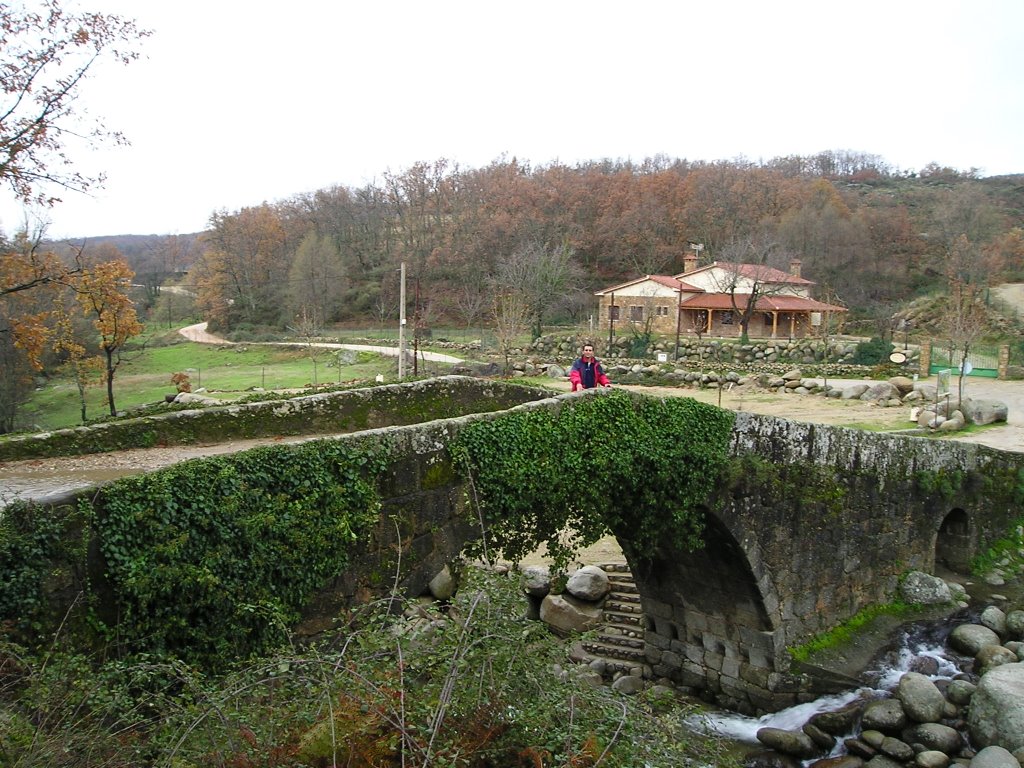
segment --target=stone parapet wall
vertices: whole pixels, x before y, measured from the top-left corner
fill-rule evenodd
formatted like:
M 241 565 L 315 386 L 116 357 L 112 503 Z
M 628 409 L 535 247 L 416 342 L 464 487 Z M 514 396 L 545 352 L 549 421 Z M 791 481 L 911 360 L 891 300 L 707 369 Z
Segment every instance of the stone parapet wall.
M 547 392 L 497 381 L 483 381 L 461 376 L 444 376 L 423 381 L 310 394 L 291 398 L 245 403 L 230 403 L 119 420 L 57 431 L 8 437 L 0 441 L 0 462 L 40 457 L 103 452 L 123 449 L 225 442 L 229 440 L 292 435 L 338 434 L 394 425 L 413 424 L 459 416 L 468 413 L 498 411 L 529 401 L 547 397 Z

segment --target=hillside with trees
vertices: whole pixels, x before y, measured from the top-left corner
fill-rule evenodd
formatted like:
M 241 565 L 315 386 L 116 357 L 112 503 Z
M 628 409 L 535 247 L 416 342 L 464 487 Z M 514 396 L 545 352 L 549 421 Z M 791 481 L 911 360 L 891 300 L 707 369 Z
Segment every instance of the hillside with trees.
M 803 275 L 849 307 L 865 333 L 884 332 L 901 306 L 920 295 L 948 290 L 952 280 L 978 287 L 1024 279 L 1024 175 L 981 178 L 974 172 L 931 166 L 915 173 L 895 171 L 874 155 L 827 151 L 816 156 L 778 158 L 765 163 L 688 161 L 659 157 L 637 164 L 611 161 L 534 167 L 516 159 L 502 158 L 481 169 L 462 168 L 443 160 L 417 165 L 361 188 L 335 187 L 255 207 L 213 214 L 187 278 L 211 327 L 225 333 L 241 325 L 283 328 L 302 316 L 319 324 L 381 322 L 397 316 L 399 263 L 406 262 L 409 279 L 417 284 L 423 321 L 474 324 L 493 315 L 496 295 L 521 293 L 536 329 L 541 322 L 584 320 L 594 307 L 592 291 L 639 275 L 679 273 L 693 244 L 702 244 L 701 264 L 725 257 L 739 242 L 763 244 L 753 259 L 782 268 L 794 257 L 803 260 Z

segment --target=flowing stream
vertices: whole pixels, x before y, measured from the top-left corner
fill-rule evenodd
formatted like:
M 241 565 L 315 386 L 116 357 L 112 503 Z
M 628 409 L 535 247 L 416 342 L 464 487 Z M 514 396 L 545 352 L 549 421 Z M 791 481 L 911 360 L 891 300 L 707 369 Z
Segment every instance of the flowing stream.
M 925 674 L 934 681 L 950 680 L 962 673 L 970 673 L 974 659 L 960 655 L 947 646 L 946 639 L 955 626 L 966 623 L 978 623 L 981 610 L 988 604 L 1020 606 L 1024 600 L 1024 584 L 1018 579 L 1012 584 L 995 588 L 980 584 L 969 587 L 972 595 L 971 607 L 960 611 L 948 618 L 911 624 L 904 628 L 889 646 L 878 653 L 874 661 L 860 676 L 864 684 L 861 688 L 819 699 L 755 718 L 724 711 L 710 711 L 688 717 L 684 722 L 696 732 L 719 735 L 734 743 L 733 753 L 739 756 L 766 749 L 755 737 L 759 729 L 769 727 L 797 731 L 815 714 L 839 709 L 854 701 L 889 697 L 903 674 L 909 671 Z M 829 757 L 845 754 L 843 742 L 851 733 L 838 738 L 836 747 Z M 806 766 L 820 758 L 803 762 Z

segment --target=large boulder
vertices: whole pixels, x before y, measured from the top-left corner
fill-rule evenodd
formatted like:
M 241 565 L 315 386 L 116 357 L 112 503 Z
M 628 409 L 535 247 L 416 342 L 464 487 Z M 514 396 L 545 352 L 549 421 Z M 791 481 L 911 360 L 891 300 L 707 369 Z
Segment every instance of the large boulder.
M 756 733 L 757 740 L 768 747 L 784 754 L 803 759 L 807 759 L 822 755 L 823 751 L 808 735 L 801 731 L 789 730 L 770 727 L 762 727 Z
M 565 589 L 572 596 L 592 602 L 600 600 L 606 596 L 610 589 L 609 579 L 604 570 L 597 566 L 591 565 L 586 565 L 573 572 L 568 578 Z
M 887 734 L 899 734 L 908 724 L 908 719 L 900 701 L 896 699 L 881 699 L 869 703 L 865 708 L 862 718 L 861 726 L 865 730 L 875 730 Z
M 535 597 L 544 597 L 550 592 L 551 586 L 551 580 L 550 571 L 547 566 L 539 565 L 530 565 L 521 568 L 521 575 L 520 582 L 524 592 Z
M 869 386 L 861 395 L 859 399 L 872 402 L 885 401 L 892 399 L 899 399 L 901 396 L 898 388 L 887 381 L 885 382 L 878 382 Z
M 914 391 L 914 381 L 910 377 L 902 376 L 896 376 L 889 378 L 888 382 L 898 390 L 902 396 Z
M 910 719 L 918 723 L 938 722 L 942 717 L 945 705 L 945 699 L 932 680 L 922 674 L 914 672 L 907 672 L 901 678 L 897 686 L 896 695 L 902 705 L 903 710 Z
M 998 422 L 1006 422 L 1008 417 L 1008 406 L 1003 402 L 992 400 L 965 398 L 960 405 L 960 409 L 964 414 L 966 420 L 972 424 L 983 425 Z
M 840 398 L 844 400 L 859 399 L 869 388 L 869 384 L 853 384 L 843 388 Z
M 928 605 L 937 604 L 944 604 L 952 602 L 952 594 L 948 585 L 943 579 L 918 571 L 911 571 L 903 580 L 900 585 L 900 594 L 907 603 Z
M 999 746 L 1011 752 L 1024 748 L 1024 663 L 1014 663 L 996 667 L 981 677 L 969 707 L 968 726 L 972 741 L 980 747 Z
M 588 631 L 599 626 L 602 620 L 602 609 L 593 603 L 587 601 L 583 601 L 566 594 L 558 595 L 549 594 L 542 601 L 540 611 L 540 618 L 560 634 L 580 633 Z
M 976 656 L 983 646 L 992 644 L 1000 645 L 1000 638 L 996 633 L 987 627 L 976 624 L 960 624 L 949 634 L 949 643 L 956 650 L 968 656 Z
M 970 768 L 1019 768 L 1020 764 L 1011 752 L 999 746 L 989 746 L 979 751 L 971 760 L 969 764 Z

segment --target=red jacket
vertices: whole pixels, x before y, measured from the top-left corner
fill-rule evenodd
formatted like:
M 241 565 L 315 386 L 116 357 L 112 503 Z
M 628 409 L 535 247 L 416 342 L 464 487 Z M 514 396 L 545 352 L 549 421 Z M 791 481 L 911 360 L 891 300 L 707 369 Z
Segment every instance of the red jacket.
M 569 377 L 573 391 L 599 386 L 608 386 L 610 382 L 600 363 L 596 358 L 592 358 L 589 364 L 581 357 L 574 362 Z

